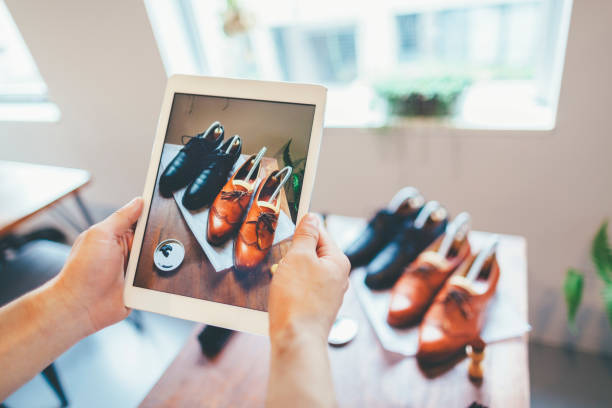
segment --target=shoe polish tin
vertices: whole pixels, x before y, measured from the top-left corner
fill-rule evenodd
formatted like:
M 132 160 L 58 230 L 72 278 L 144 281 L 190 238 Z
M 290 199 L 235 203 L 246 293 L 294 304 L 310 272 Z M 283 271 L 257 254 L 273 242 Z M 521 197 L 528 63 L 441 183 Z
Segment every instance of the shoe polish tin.
M 167 272 L 173 271 L 180 266 L 184 258 L 185 252 L 183 244 L 179 241 L 175 239 L 168 239 L 159 243 L 156 248 L 154 254 L 154 262 L 156 266 L 160 271 Z
M 348 343 L 354 339 L 357 334 L 358 330 L 358 325 L 357 321 L 351 318 L 345 317 L 337 317 L 331 328 L 328 338 L 328 343 L 333 346 L 342 346 Z

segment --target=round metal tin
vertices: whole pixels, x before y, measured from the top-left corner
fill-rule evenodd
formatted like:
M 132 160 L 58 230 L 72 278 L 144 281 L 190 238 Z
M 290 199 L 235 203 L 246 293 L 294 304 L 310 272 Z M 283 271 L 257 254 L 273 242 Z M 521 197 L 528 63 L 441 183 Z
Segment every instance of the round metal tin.
M 179 267 L 183 260 L 184 259 L 185 251 L 183 244 L 179 241 L 175 239 L 168 239 L 159 243 L 154 252 L 154 263 L 159 270 L 166 272 L 172 271 Z
M 338 317 L 332 326 L 330 333 L 328 337 L 328 344 L 335 346 L 341 346 L 346 344 L 353 340 L 357 334 L 358 330 L 358 325 L 357 321 L 351 318 L 345 317 Z

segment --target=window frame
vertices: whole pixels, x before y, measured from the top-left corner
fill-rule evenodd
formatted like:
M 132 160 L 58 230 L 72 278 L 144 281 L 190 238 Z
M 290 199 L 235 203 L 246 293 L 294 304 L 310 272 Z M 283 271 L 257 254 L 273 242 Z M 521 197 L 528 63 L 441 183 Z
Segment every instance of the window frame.
M 20 66 L 25 63 L 33 78 L 28 82 L 9 82 L 0 82 L 0 122 L 57 122 L 61 116 L 59 109 L 56 104 L 52 103 L 48 97 L 47 86 L 28 47 L 5 2 L 0 0 L 0 21 L 3 25 L 9 46 L 8 56 L 3 58 L 21 58 Z
M 362 86 L 361 81 L 372 69 L 373 63 L 365 60 L 375 60 L 377 65 L 394 64 L 400 65 L 411 60 L 400 57 L 400 28 L 397 18 L 403 15 L 416 15 L 417 24 L 421 24 L 422 17 L 419 13 L 437 11 L 460 9 L 476 6 L 497 6 L 507 4 L 535 4 L 539 0 L 469 0 L 461 3 L 438 0 L 409 3 L 390 0 L 391 6 L 387 15 L 388 21 L 382 23 L 385 31 L 381 43 L 388 42 L 386 55 L 382 58 L 369 58 L 367 52 L 374 47 L 367 38 L 367 31 L 372 28 L 372 24 L 364 29 L 360 20 L 349 17 L 341 21 L 333 22 L 334 31 L 340 26 L 355 25 L 356 80 L 358 87 Z M 510 128 L 532 130 L 553 129 L 555 125 L 558 100 L 572 0 L 542 0 L 542 4 L 546 4 L 547 13 L 557 13 L 546 18 L 555 18 L 555 24 L 548 28 L 546 55 L 542 58 L 547 58 L 546 69 L 538 68 L 539 78 L 546 78 L 541 84 L 533 85 L 538 94 L 537 98 L 545 103 L 550 111 L 534 122 L 517 120 L 516 126 Z M 237 76 L 226 72 L 221 65 L 214 62 L 222 59 L 222 51 L 206 45 L 215 43 L 222 33 L 220 29 L 211 35 L 210 23 L 207 32 L 199 31 L 197 23 L 197 11 L 192 6 L 192 0 L 185 0 L 176 3 L 183 8 L 182 14 L 190 17 L 184 21 L 184 30 L 191 33 L 189 44 L 193 54 L 200 53 L 207 66 L 197 70 L 197 72 L 178 71 L 193 74 L 203 74 L 217 76 Z M 274 32 L 274 25 L 254 28 L 249 34 L 252 40 L 252 51 L 257 71 L 256 79 L 279 80 L 293 79 L 288 69 L 281 64 Z M 487 124 L 469 123 L 459 117 L 443 118 L 437 122 L 460 128 L 485 128 L 507 130 L 509 125 L 491 123 Z M 327 124 L 336 127 L 378 127 L 390 124 L 379 119 L 373 121 L 367 120 L 360 123 L 347 123 L 343 120 L 333 121 L 332 102 L 327 106 L 332 111 L 327 114 Z M 341 85 L 328 82 L 330 101 L 338 94 L 343 93 L 351 94 L 348 90 L 353 84 Z M 332 24 L 324 22 L 313 22 L 307 19 L 303 19 L 315 29 L 324 29 Z M 554 73 L 543 77 L 542 72 Z M 299 27 L 303 31 L 310 28 Z

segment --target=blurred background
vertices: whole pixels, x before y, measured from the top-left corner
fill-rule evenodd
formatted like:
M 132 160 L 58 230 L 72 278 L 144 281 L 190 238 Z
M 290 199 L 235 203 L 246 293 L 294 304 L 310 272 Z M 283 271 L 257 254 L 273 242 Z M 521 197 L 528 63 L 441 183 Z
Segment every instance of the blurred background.
M 610 114 L 608 106 L 612 87 L 612 54 L 607 40 L 612 37 L 612 4 L 605 0 L 503 0 L 357 1 L 153 0 L 122 2 L 28 1 L 0 0 L 0 159 L 83 168 L 91 172 L 94 182 L 83 194 L 95 214 L 103 215 L 142 192 L 166 78 L 175 73 L 319 83 L 329 88 L 323 143 L 311 209 L 327 213 L 368 217 L 404 185 L 416 186 L 429 198 L 440 200 L 454 215 L 465 209 L 472 214 L 474 229 L 526 236 L 528 244 L 528 281 L 533 403 L 537 405 L 563 406 L 573 392 L 583 395 L 582 406 L 596 406 L 610 397 L 603 385 L 612 378 L 612 328 L 606 310 L 612 315 L 612 300 L 600 296 L 604 287 L 590 259 L 591 242 L 602 221 L 612 214 Z M 564 290 L 565 273 L 571 266 L 584 272 L 584 291 L 574 330 L 569 329 Z M 593 375 L 566 382 L 557 375 L 581 368 Z

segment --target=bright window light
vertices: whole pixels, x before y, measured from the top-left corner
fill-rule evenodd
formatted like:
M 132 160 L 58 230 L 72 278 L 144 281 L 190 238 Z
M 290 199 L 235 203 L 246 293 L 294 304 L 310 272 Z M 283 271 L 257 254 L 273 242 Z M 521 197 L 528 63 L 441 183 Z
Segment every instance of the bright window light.
M 17 27 L 14 22 L 4 1 L 0 0 L 0 121 L 57 121 L 59 117 L 59 111 L 56 105 L 49 102 L 47 96 L 47 87 L 41 76 L 31 55 Z
M 551 129 L 554 124 L 572 0 L 374 0 L 328 0 L 212 0 L 204 2 L 193 0 L 144 0 L 168 75 L 180 73 L 317 83 L 327 86 L 329 91 L 325 126 L 361 127 L 366 126 L 399 125 L 424 118 L 459 127 L 505 129 Z

